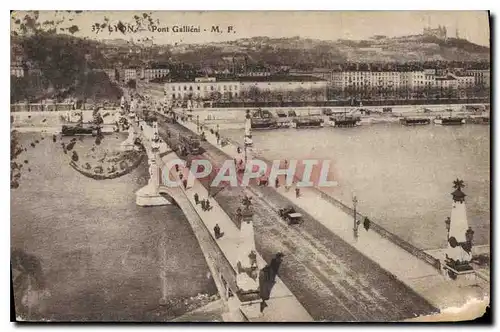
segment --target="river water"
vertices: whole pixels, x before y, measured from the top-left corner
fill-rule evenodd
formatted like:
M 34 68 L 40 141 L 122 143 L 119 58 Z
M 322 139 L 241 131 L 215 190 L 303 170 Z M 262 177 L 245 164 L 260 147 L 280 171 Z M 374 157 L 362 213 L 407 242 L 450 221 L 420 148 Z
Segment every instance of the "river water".
M 20 306 L 24 292 L 19 288 L 16 293 L 17 313 L 26 318 L 61 320 L 163 321 L 179 315 L 196 305 L 196 294 L 215 295 L 216 289 L 194 234 L 180 209 L 173 205 L 150 208 L 136 206 L 134 192 L 146 184 L 147 168 L 145 163 L 123 177 L 111 180 L 98 181 L 84 177 L 69 167 L 70 153 L 64 155 L 59 138 L 55 144 L 51 135 L 36 133 L 21 133 L 20 138 L 21 144 L 28 149 L 17 158 L 23 165 L 19 188 L 11 190 L 11 247 L 31 256 L 40 263 L 42 271 L 35 277 L 44 282 L 45 297 L 32 300 L 30 306 Z M 89 137 L 77 142 L 74 148 L 82 159 L 95 142 Z M 106 135 L 99 148 L 116 148 L 124 138 L 113 135 Z M 169 302 L 164 306 L 159 306 L 159 301 L 164 295 Z
M 437 248 L 446 246 L 446 232 L 444 220 L 451 214 L 453 182 L 456 178 L 464 179 L 469 224 L 475 232 L 474 244 L 490 244 L 490 149 L 489 126 L 475 125 L 453 126 L 438 126 L 432 125 L 412 127 L 405 127 L 398 124 L 379 124 L 352 128 L 290 129 L 253 132 L 254 150 L 267 159 L 329 159 L 332 163 L 330 168 L 333 178 L 340 184 L 335 188 L 326 188 L 329 194 L 352 206 L 352 196 L 354 192 L 358 199 L 358 210 L 383 226 L 421 249 Z M 230 129 L 221 131 L 222 135 L 242 143 L 243 130 Z

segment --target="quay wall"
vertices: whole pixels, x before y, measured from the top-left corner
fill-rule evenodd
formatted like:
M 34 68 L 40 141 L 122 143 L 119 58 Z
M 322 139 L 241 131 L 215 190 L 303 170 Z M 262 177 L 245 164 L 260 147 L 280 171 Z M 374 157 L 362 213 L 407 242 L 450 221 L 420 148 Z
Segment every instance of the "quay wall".
M 443 115 L 447 116 L 451 113 L 445 110 L 453 109 L 453 116 L 465 116 L 468 114 L 464 112 L 465 104 L 450 104 L 446 105 L 413 105 L 397 106 L 391 107 L 393 112 L 379 115 L 373 113 L 368 116 L 361 116 L 364 117 L 378 119 L 387 119 L 404 116 L 432 116 Z M 198 116 L 199 121 L 204 121 L 222 124 L 237 123 L 243 123 L 245 118 L 246 110 L 256 110 L 256 108 L 244 107 L 246 108 L 195 108 L 191 111 L 185 111 L 186 115 L 191 115 L 194 121 Z M 278 119 L 288 120 L 292 118 L 289 117 L 281 118 L 277 117 L 277 111 L 284 111 L 288 116 L 288 111 L 294 111 L 299 116 L 307 116 L 313 114 L 317 114 L 324 108 L 316 107 L 268 107 L 262 108 L 269 111 Z M 332 107 L 327 108 L 340 113 L 345 111 L 349 114 L 353 110 L 358 108 Z M 382 112 L 385 106 L 375 107 L 364 108 L 374 112 Z M 424 108 L 430 110 L 430 113 L 423 113 Z M 485 104 L 474 104 L 474 106 L 481 106 Z M 360 115 L 358 111 L 355 115 Z M 177 112 L 182 109 L 176 109 Z
M 27 111 L 11 112 L 11 123 L 12 127 L 61 127 L 65 122 L 68 115 L 68 110 L 63 111 Z M 115 120 L 114 116 L 115 110 L 100 110 L 101 115 L 105 115 L 108 113 L 110 114 L 104 117 L 103 116 L 104 124 L 113 124 Z M 84 122 L 91 122 L 93 119 L 93 110 L 83 110 L 82 113 Z

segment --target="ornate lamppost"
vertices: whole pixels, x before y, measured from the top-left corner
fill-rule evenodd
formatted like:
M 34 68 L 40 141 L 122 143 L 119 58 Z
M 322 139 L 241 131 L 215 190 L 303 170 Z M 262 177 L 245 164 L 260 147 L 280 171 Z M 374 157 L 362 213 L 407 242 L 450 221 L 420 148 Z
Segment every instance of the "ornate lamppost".
M 358 200 L 356 196 L 357 195 L 353 195 L 352 202 L 353 202 L 354 218 L 353 220 L 354 224 L 353 231 L 354 237 L 357 241 L 358 235 L 358 231 L 357 214 L 356 210 L 357 206 Z

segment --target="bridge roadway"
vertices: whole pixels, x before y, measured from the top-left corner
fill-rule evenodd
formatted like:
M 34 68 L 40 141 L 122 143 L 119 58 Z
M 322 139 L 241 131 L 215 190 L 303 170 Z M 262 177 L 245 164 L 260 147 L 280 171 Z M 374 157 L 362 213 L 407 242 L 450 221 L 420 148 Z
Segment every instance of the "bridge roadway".
M 235 210 L 240 206 L 239 198 L 245 195 L 253 196 L 255 209 L 254 224 L 257 249 L 268 262 L 278 250 L 286 254 L 279 276 L 313 318 L 318 321 L 398 321 L 417 316 L 435 313 L 437 309 L 391 274 L 369 259 L 324 226 L 303 210 L 298 209 L 304 216 L 304 224 L 296 226 L 289 226 L 276 214 L 276 207 L 290 205 L 291 201 L 274 190 L 259 187 L 247 188 L 227 188 L 218 191 L 215 198 L 219 205 L 236 220 Z M 182 125 L 166 122 L 160 115 L 159 122 L 160 135 L 172 146 L 177 146 L 176 137 L 193 133 Z M 233 159 L 207 142 L 203 142 L 202 146 L 205 150 L 203 157 L 221 165 L 226 159 Z M 209 180 L 205 179 L 200 182 L 207 188 Z M 171 135 L 168 139 L 167 130 Z
M 236 279 L 237 262 L 239 259 L 239 253 L 238 249 L 241 243 L 240 231 L 223 209 L 218 205 L 216 201 L 212 200 L 212 209 L 208 211 L 203 211 L 200 205 L 195 203 L 194 192 L 198 193 L 201 198 L 208 197 L 208 192 L 199 181 L 194 181 L 194 185 L 188 188 L 183 187 L 181 180 L 176 172 L 172 172 L 173 179 L 180 185 L 176 187 L 164 186 L 161 176 L 158 190 L 159 194 L 168 200 L 172 201 L 180 207 L 185 214 L 192 228 L 201 248 L 227 311 L 223 316 L 224 321 L 275 322 L 311 322 L 312 318 L 295 297 L 278 277 L 273 287 L 266 308 L 262 314 L 260 310 L 260 299 L 251 300 L 247 299 L 242 303 L 237 295 L 238 290 Z M 162 169 L 166 163 L 179 158 L 175 153 L 164 146 L 163 153 L 160 143 L 158 166 Z M 139 133 L 149 154 L 154 154 L 147 143 L 153 135 L 153 129 L 143 121 Z M 217 223 L 225 230 L 222 238 L 216 239 L 212 230 Z M 257 253 L 257 260 L 260 268 L 266 264 L 263 258 Z M 166 302 L 166 292 L 160 302 Z M 179 167 L 181 171 L 188 172 L 183 167 Z

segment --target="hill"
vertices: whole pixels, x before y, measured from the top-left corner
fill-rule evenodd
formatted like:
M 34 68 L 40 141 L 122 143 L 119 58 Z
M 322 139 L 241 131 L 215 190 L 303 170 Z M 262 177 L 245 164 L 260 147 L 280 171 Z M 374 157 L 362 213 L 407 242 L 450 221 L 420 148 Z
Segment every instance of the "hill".
M 36 35 L 23 37 L 15 36 L 11 37 L 11 55 L 12 59 L 22 58 L 24 61 L 25 77 L 11 77 L 11 98 L 12 102 L 28 99 L 33 101 L 46 98 L 59 98 L 72 97 L 81 99 L 86 98 L 97 100 L 107 99 L 115 101 L 121 96 L 120 90 L 104 73 L 92 72 L 92 63 L 106 61 L 99 51 L 99 42 L 84 39 L 62 34 L 41 33 Z M 30 74 L 34 69 L 39 71 L 35 74 Z
M 339 63 L 352 62 L 378 63 L 382 62 L 441 61 L 468 61 L 472 59 L 479 61 L 490 61 L 490 48 L 475 44 L 463 39 L 450 38 L 445 41 L 435 38 L 418 35 L 393 38 L 378 36 L 368 40 L 347 40 L 327 41 L 299 38 L 300 37 L 274 39 L 266 37 L 255 37 L 220 43 L 212 43 L 200 45 L 179 45 L 171 49 L 173 58 L 179 61 L 189 60 L 189 62 L 200 61 L 204 63 L 213 63 L 219 61 L 222 56 L 244 54 L 250 62 L 274 65 L 284 65 L 299 68 L 305 66 L 309 66 L 330 68 Z

